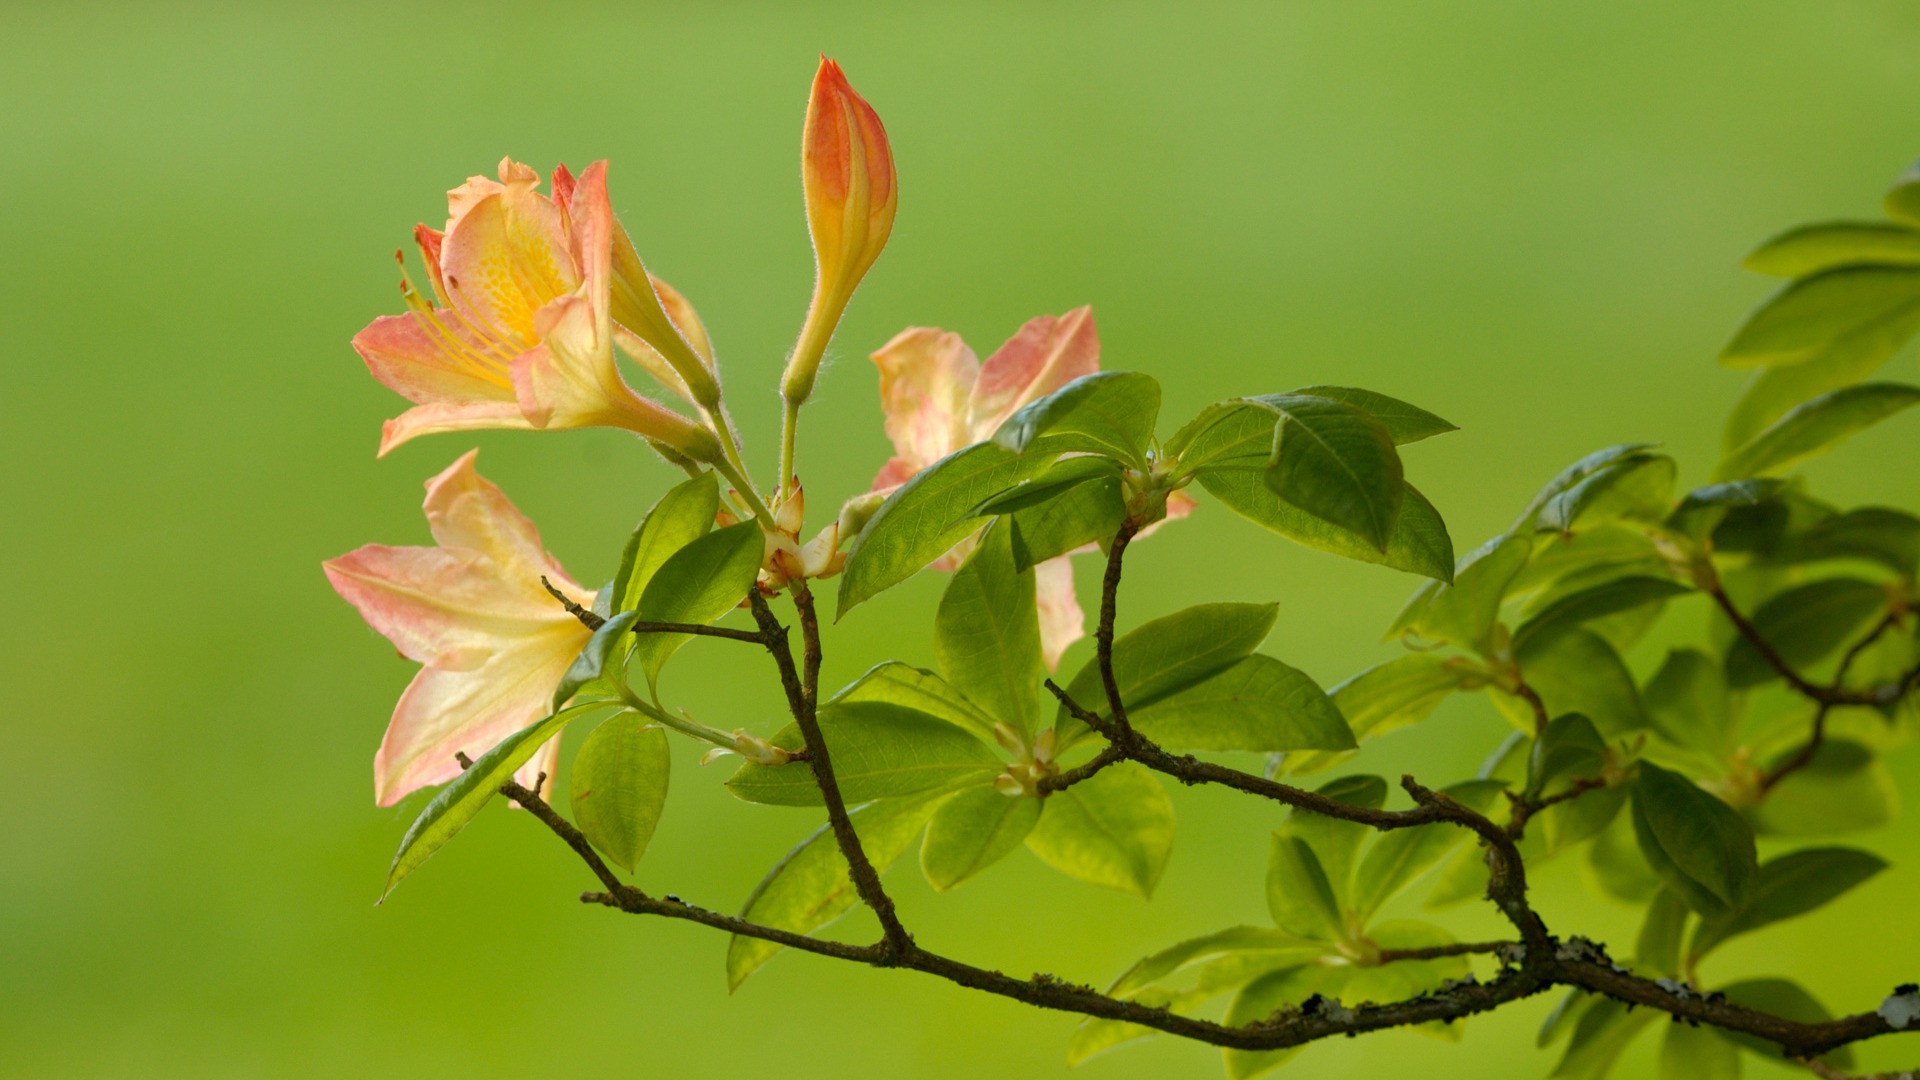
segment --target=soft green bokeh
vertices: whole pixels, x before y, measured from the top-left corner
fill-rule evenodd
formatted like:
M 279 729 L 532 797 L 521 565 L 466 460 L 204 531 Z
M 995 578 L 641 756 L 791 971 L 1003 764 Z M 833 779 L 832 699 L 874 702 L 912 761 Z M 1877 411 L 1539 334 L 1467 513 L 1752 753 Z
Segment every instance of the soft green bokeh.
M 836 55 L 889 123 L 905 191 L 893 244 L 854 304 L 802 435 L 803 471 L 817 509 L 860 489 L 885 456 L 867 352 L 909 323 L 955 327 L 984 352 L 1030 315 L 1094 303 L 1109 365 L 1161 376 L 1173 418 L 1220 396 L 1340 381 L 1404 396 L 1463 426 L 1407 456 L 1464 549 L 1506 522 L 1541 479 L 1581 452 L 1624 439 L 1664 440 L 1701 481 L 1739 381 L 1711 356 L 1763 284 L 1734 263 L 1763 234 L 1810 218 L 1873 213 L 1880 190 L 1919 150 L 1920 12 L 1907 3 L 1185 4 L 25 5 L 0 7 L 0 411 L 0 553 L 8 630 L 0 661 L 0 709 L 14 777 L 0 831 L 0 1074 L 27 1076 L 1059 1076 L 1069 1021 L 906 975 L 784 955 L 728 998 L 718 934 L 578 906 L 587 876 L 529 819 L 494 807 L 378 909 L 371 905 L 411 809 L 375 810 L 368 763 L 409 670 L 326 586 L 317 563 L 367 541 L 422 542 L 418 484 L 470 445 L 583 581 L 610 574 L 626 530 L 672 476 L 618 434 L 440 436 L 374 461 L 378 424 L 402 403 L 366 376 L 347 339 L 398 301 L 390 255 L 415 220 L 438 221 L 442 191 L 508 153 L 541 166 L 609 158 L 615 203 L 652 265 L 695 300 L 716 336 L 758 466 L 771 466 L 775 373 L 806 301 L 810 268 L 797 182 L 799 126 L 816 51 Z M 1066 882 L 1024 854 L 944 897 L 903 866 L 891 877 L 923 942 L 1005 968 L 1102 983 L 1148 947 L 1261 914 L 1261 865 L 1274 811 L 1218 792 L 1177 791 L 1181 840 L 1153 903 Z M 1413 579 L 1294 549 L 1210 507 L 1139 548 L 1127 620 L 1203 599 L 1280 599 L 1284 615 L 1269 649 L 1329 683 L 1390 652 L 1377 639 Z M 1723 977 L 1795 972 L 1838 1009 L 1868 1008 L 1920 968 L 1911 920 L 1920 848 L 1908 825 L 1863 838 L 1897 867 L 1816 918 L 1734 944 L 1712 966 Z M 730 910 L 814 816 L 735 803 L 677 740 L 677 778 L 639 883 Z M 1288 1072 L 1319 1077 L 1544 1075 L 1551 1060 L 1530 1045 L 1545 999 L 1472 1023 L 1460 1048 L 1401 1033 L 1311 1049 Z M 667 673 L 666 691 L 708 723 L 771 730 L 777 705 L 761 660 L 734 667 L 727 643 L 694 644 Z M 1920 506 L 1920 427 L 1907 417 L 1857 440 L 1814 470 L 1832 497 Z M 918 581 L 867 604 L 835 631 L 830 681 L 891 655 L 926 663 L 935 581 Z M 1444 781 L 1466 774 L 1501 730 L 1485 704 L 1464 702 L 1374 749 L 1374 768 Z M 1559 864 L 1541 872 L 1539 902 L 1551 925 L 1627 940 L 1631 919 Z M 1084 1065 L 1087 1078 L 1219 1076 L 1213 1052 L 1165 1041 Z M 1866 1065 L 1913 1065 L 1912 1040 L 1868 1047 Z M 1498 931 L 1472 906 L 1449 919 L 1463 935 Z M 1911 752 L 1894 762 L 1910 793 L 1920 772 Z M 1621 1070 L 1647 1074 L 1651 1040 Z

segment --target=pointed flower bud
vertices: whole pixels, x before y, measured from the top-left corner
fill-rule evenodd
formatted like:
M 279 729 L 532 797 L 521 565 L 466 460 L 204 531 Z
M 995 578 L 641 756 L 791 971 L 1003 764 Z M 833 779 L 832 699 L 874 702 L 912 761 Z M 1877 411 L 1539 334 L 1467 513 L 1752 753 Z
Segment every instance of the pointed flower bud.
M 803 137 L 803 185 L 808 221 L 816 258 L 817 276 L 814 294 L 798 345 L 783 382 L 783 393 L 790 402 L 804 401 L 810 393 L 822 355 L 851 295 L 888 241 L 897 207 L 897 178 L 886 134 L 877 113 L 853 90 L 837 63 L 823 57 L 814 81 Z

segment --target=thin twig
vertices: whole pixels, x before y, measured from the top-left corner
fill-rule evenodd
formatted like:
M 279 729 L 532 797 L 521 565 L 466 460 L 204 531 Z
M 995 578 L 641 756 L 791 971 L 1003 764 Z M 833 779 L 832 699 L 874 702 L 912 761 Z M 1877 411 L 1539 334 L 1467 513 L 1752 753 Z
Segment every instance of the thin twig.
M 1789 775 L 1811 763 L 1824 743 L 1827 720 L 1834 704 L 1832 700 L 1820 700 L 1817 705 L 1808 740 L 1795 754 L 1762 777 L 1759 787 L 1763 794 L 1768 792 Z M 1898 623 L 1898 614 L 1889 612 L 1870 631 L 1847 650 L 1838 664 L 1828 689 L 1831 694 L 1840 692 L 1853 665 L 1864 652 L 1887 631 Z

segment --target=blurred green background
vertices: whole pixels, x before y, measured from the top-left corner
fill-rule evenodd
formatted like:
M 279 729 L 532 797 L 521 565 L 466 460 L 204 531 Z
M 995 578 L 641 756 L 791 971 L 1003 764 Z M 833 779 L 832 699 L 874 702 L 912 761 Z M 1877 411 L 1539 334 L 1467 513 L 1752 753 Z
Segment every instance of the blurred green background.
M 799 128 L 816 52 L 836 56 L 890 125 L 905 195 L 893 244 L 851 309 L 803 436 L 803 473 L 819 508 L 862 488 L 886 454 L 866 352 L 909 323 L 960 329 L 983 355 L 1028 316 L 1093 303 L 1111 366 L 1160 375 L 1175 419 L 1218 397 L 1322 382 L 1365 384 L 1435 409 L 1464 431 L 1413 449 L 1408 467 L 1469 549 L 1566 461 L 1612 441 L 1664 440 L 1701 482 L 1740 379 L 1713 366 L 1715 348 L 1765 286 L 1735 262 L 1762 235 L 1807 218 L 1874 214 L 1880 190 L 1920 151 L 1920 9 L 1902 2 L 1168 4 L 7 4 L 0 13 L 0 411 L 0 561 L 7 616 L 0 707 L 14 780 L 0 824 L 0 1071 L 9 1076 L 1058 1076 L 1071 1022 L 923 979 L 785 955 L 728 998 L 716 933 L 580 907 L 585 871 L 532 821 L 495 808 L 379 909 L 371 904 L 410 813 L 372 806 L 369 759 L 410 668 L 330 592 L 317 564 L 364 542 L 424 543 L 419 483 L 470 446 L 582 581 L 608 576 L 627 530 L 672 476 L 619 434 L 436 436 L 374 461 L 379 423 L 402 403 L 370 379 L 346 342 L 369 318 L 398 309 L 390 254 L 416 220 L 441 221 L 444 190 L 509 153 L 540 167 L 610 158 L 614 202 L 652 266 L 694 299 L 715 335 L 751 451 L 771 466 L 775 373 L 804 308 L 811 269 L 796 177 Z M 921 940 L 988 964 L 1102 983 L 1143 951 L 1205 929 L 1264 918 L 1260 879 L 1273 810 L 1211 791 L 1176 791 L 1182 839 L 1152 903 L 1067 882 L 1024 854 L 944 897 L 903 866 L 890 877 Z M 1293 548 L 1212 507 L 1139 549 L 1126 620 L 1206 599 L 1279 598 L 1284 618 L 1268 649 L 1330 683 L 1392 652 L 1377 639 L 1414 579 Z M 1730 946 L 1715 975 L 1794 973 L 1842 1011 L 1864 1009 L 1920 970 L 1910 899 L 1920 893 L 1920 841 L 1908 827 L 1859 838 L 1898 865 L 1818 917 Z M 679 776 L 640 884 L 730 910 L 813 818 L 733 802 L 678 740 Z M 1402 1033 L 1311 1049 L 1290 1070 L 1315 1077 L 1544 1075 L 1553 1060 L 1531 1047 L 1544 999 L 1471 1023 L 1458 1049 Z M 1863 436 L 1813 470 L 1830 498 L 1920 506 L 1920 428 L 1907 419 Z M 890 655 L 925 663 L 934 581 L 918 580 L 861 609 L 831 639 L 830 685 Z M 1361 761 L 1441 782 L 1467 774 L 1502 731 L 1485 702 L 1463 700 Z M 683 652 L 668 691 L 707 722 L 769 730 L 777 703 L 759 663 L 739 674 L 722 645 Z M 1539 902 L 1551 925 L 1628 941 L 1632 920 L 1561 863 L 1540 872 Z M 1163 1040 L 1082 1066 L 1089 1079 L 1220 1075 L 1213 1051 Z M 1913 1045 L 1870 1045 L 1864 1064 L 1912 1066 Z M 1463 936 L 1497 930 L 1471 906 L 1446 917 Z M 1920 786 L 1920 755 L 1893 759 L 1909 792 Z M 1651 1069 L 1650 1039 L 1621 1074 Z

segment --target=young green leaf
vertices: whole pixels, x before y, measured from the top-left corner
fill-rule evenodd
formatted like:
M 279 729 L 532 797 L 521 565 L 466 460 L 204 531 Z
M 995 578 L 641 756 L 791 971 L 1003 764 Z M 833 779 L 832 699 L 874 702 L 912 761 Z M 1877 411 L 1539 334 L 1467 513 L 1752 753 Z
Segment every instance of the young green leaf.
M 1015 569 L 1009 528 L 999 525 L 989 528 L 967 562 L 953 574 L 940 602 L 934 623 L 934 652 L 944 679 L 983 711 L 1023 732 L 1033 731 L 1040 713 L 1040 696 L 1047 673 L 1040 642 L 1034 575 Z
M 1767 799 L 1749 813 L 1756 829 L 1774 835 L 1829 835 L 1873 828 L 1889 823 L 1899 815 L 1900 791 L 1885 763 L 1871 749 L 1853 740 L 1829 737 L 1807 765 L 1786 776 L 1770 792 Z M 1795 748 L 1766 763 L 1768 769 L 1777 769 Z
M 1146 465 L 1145 452 L 1152 435 L 1162 396 L 1158 382 L 1148 375 L 1130 372 L 1099 372 L 1079 377 L 1058 390 L 1019 409 L 994 433 L 993 441 L 1019 454 L 1037 446 L 1052 453 L 1081 452 L 1107 456 L 1140 468 Z
M 1536 494 L 1516 521 L 1511 531 L 1521 533 L 1533 531 L 1539 516 L 1549 502 L 1575 487 L 1589 476 L 1615 462 L 1631 455 L 1639 455 L 1654 448 L 1656 444 L 1634 443 L 1616 445 L 1591 453 L 1562 470 Z
M 1043 801 L 1029 796 L 1008 797 L 990 786 L 966 789 L 943 802 L 931 819 L 921 853 L 921 865 L 924 876 L 936 891 L 944 892 L 983 871 L 1019 847 L 1041 818 Z
M 1129 713 L 1210 678 L 1250 655 L 1268 635 L 1277 618 L 1276 604 L 1218 603 L 1198 605 L 1148 622 L 1115 640 L 1111 661 L 1121 699 Z M 1069 683 L 1068 695 L 1082 707 L 1105 717 L 1111 714 L 1097 657 L 1088 661 Z M 1061 706 L 1056 722 L 1065 747 L 1086 733 L 1084 727 Z
M 1778 856 L 1760 867 L 1747 902 L 1718 916 L 1702 919 L 1688 949 L 1696 961 L 1729 939 L 1812 911 L 1834 900 L 1884 870 L 1888 864 L 1876 855 L 1850 847 L 1808 848 Z
M 1351 750 L 1357 745 L 1347 724 L 1326 694 L 1305 674 L 1273 658 L 1258 654 L 1246 657 L 1206 679 L 1128 712 L 1134 728 L 1168 750 L 1209 750 L 1283 751 L 1312 749 L 1336 751 Z
M 1509 586 L 1531 557 L 1532 541 L 1527 536 L 1508 534 L 1492 539 L 1458 561 L 1450 583 L 1429 580 L 1415 592 L 1388 630 L 1388 636 L 1412 636 L 1434 642 L 1444 642 L 1485 654 L 1492 650 L 1493 628 Z
M 1161 1034 L 1157 1029 L 1122 1021 L 1088 1018 L 1078 1025 L 1069 1040 L 1066 1062 L 1069 1067 L 1075 1067 L 1109 1050 Z M 1181 1014 L 1215 995 L 1204 991 L 1175 991 L 1158 988 L 1141 991 L 1131 999 L 1149 1008 L 1161 1008 L 1176 1014 Z
M 1107 768 L 1091 778 L 1047 797 L 1040 820 L 1025 840 L 1029 850 L 1053 868 L 1082 881 L 1150 897 L 1161 876 L 1172 847 L 1174 832 L 1174 810 L 1163 788 L 1150 772 L 1129 762 Z
M 1444 581 L 1452 579 L 1454 560 L 1453 545 L 1438 511 L 1411 485 L 1406 484 L 1400 512 L 1384 554 L 1359 533 L 1316 517 L 1289 504 L 1266 487 L 1258 469 L 1221 469 L 1203 470 L 1199 475 L 1200 486 L 1240 516 L 1306 547 Z
M 975 510 L 975 516 L 1001 515 L 1040 506 L 1082 485 L 1095 480 L 1116 478 L 1123 474 L 1124 468 L 1110 458 L 1096 456 L 1061 458 L 1043 473 L 984 500 Z
M 969 731 L 984 740 L 993 740 L 995 719 L 981 711 L 935 673 L 896 661 L 888 661 L 876 666 L 833 696 L 829 703 L 880 702 L 903 706 L 928 714 Z
M 1347 929 L 1338 915 L 1350 909 L 1358 854 L 1363 844 L 1374 834 L 1367 825 L 1294 809 L 1278 833 L 1302 841 L 1313 856 L 1313 863 L 1324 877 L 1327 888 L 1326 897 L 1336 915 L 1331 932 L 1337 940 Z M 1318 793 L 1343 804 L 1379 810 L 1387 796 L 1387 783 L 1379 776 L 1359 774 L 1335 779 L 1319 787 Z M 1270 857 L 1269 906 L 1274 911 L 1275 866 L 1274 857 Z M 1301 928 L 1276 916 L 1276 923 L 1284 929 L 1305 933 Z M 1317 894 L 1308 897 L 1318 906 Z M 1297 910 L 1290 918 L 1302 918 Z
M 1459 663 L 1432 653 L 1409 653 L 1354 676 L 1330 690 L 1329 697 L 1345 719 L 1356 743 L 1424 720 L 1443 700 L 1460 689 L 1471 676 Z M 1298 776 L 1327 768 L 1350 755 L 1347 751 L 1306 751 L 1287 754 L 1280 764 L 1280 771 Z
M 1789 535 L 1773 557 L 1784 564 L 1830 560 L 1857 559 L 1879 565 L 1907 579 L 1913 578 L 1920 559 L 1920 519 L 1901 511 L 1882 507 L 1863 507 L 1835 515 L 1813 523 L 1800 532 Z
M 1270 845 L 1267 879 L 1268 906 L 1277 926 L 1283 931 L 1306 939 L 1333 943 L 1345 937 L 1345 927 L 1339 903 L 1325 870 L 1314 850 L 1304 839 L 1284 829 L 1274 832 Z
M 1634 788 L 1632 821 L 1642 854 L 1661 880 L 1689 906 L 1704 915 L 1718 915 L 1745 902 L 1758 868 L 1752 831 L 1736 811 L 1683 776 L 1643 760 Z
M 1810 992 L 1791 980 L 1775 978 L 1759 978 L 1726 985 L 1718 989 L 1729 1001 L 1791 1020 L 1807 1023 L 1821 1023 L 1832 1019 L 1832 1015 Z M 1751 1050 L 1767 1059 L 1778 1060 L 1780 1047 L 1757 1037 L 1717 1027 L 1706 1029 L 1724 1039 Z M 1820 1060 L 1842 1070 L 1850 1069 L 1853 1063 L 1850 1048 L 1842 1047 L 1821 1056 Z
M 1635 968 L 1648 975 L 1670 977 L 1681 973 L 1680 952 L 1688 920 L 1692 913 L 1678 895 L 1664 887 L 1655 896 L 1649 905 L 1637 937 L 1634 961 Z
M 1745 257 L 1743 268 L 1770 275 L 1789 278 L 1805 277 L 1836 267 L 1866 265 L 1920 265 L 1920 231 L 1893 223 L 1835 221 L 1798 226 L 1770 238 Z
M 1668 1027 L 1662 1043 L 1660 1058 L 1660 1080 L 1741 1080 L 1741 1067 L 1737 1051 L 1709 1029 L 1682 1023 L 1672 1023 Z
M 1272 409 L 1282 418 L 1263 478 L 1267 487 L 1289 505 L 1359 537 L 1383 555 L 1387 552 L 1405 494 L 1403 469 L 1391 437 L 1383 425 L 1359 407 L 1328 398 L 1291 394 L 1265 396 L 1247 399 Z
M 1672 649 L 1642 693 L 1653 729 L 1668 742 L 1680 748 L 1700 751 L 1707 759 L 1723 759 L 1734 750 L 1739 737 L 1730 692 L 1720 665 L 1705 653 L 1695 648 Z
M 1836 650 L 1863 625 L 1886 608 L 1887 594 L 1880 585 L 1862 578 L 1826 578 L 1791 588 L 1768 599 L 1750 618 L 1757 632 L 1785 662 L 1797 669 L 1807 667 Z M 1752 688 L 1780 677 L 1762 652 L 1743 637 L 1729 648 L 1724 662 L 1728 684 L 1736 689 Z
M 1834 349 L 1873 348 L 1888 356 L 1920 326 L 1920 267 L 1870 265 L 1835 268 L 1789 282 L 1768 297 L 1750 313 L 1720 354 L 1721 364 L 1736 368 L 1785 366 L 1814 360 Z
M 1567 784 L 1556 785 L 1556 781 L 1570 781 L 1598 777 L 1607 764 L 1608 750 L 1604 740 L 1588 718 L 1578 713 L 1566 713 L 1554 718 L 1535 741 L 1530 752 L 1527 790 L 1534 798 L 1566 790 Z
M 1222 468 L 1262 470 L 1271 454 L 1279 418 L 1272 410 L 1244 399 L 1231 399 L 1210 405 L 1169 439 L 1165 447 L 1165 456 L 1176 465 L 1176 475 L 1194 475 L 1204 470 Z
M 990 780 L 1003 764 L 993 750 L 966 731 L 917 710 L 882 701 L 844 701 L 820 706 L 817 721 L 833 759 L 834 772 L 845 801 L 852 803 L 938 791 Z M 749 802 L 790 806 L 821 806 L 821 796 L 808 764 L 797 761 L 775 766 L 745 763 L 725 784 L 735 796 Z M 802 740 L 796 728 L 788 726 L 770 740 L 782 749 L 799 750 Z
M 1920 387 L 1891 383 L 1863 383 L 1835 390 L 1797 406 L 1741 446 L 1729 452 L 1714 472 L 1716 479 L 1725 480 L 1781 474 L 1821 454 L 1852 435 L 1920 402 Z
M 1728 414 L 1722 430 L 1721 448 L 1723 455 L 1743 446 L 1797 406 L 1828 393 L 1864 381 L 1887 362 L 1891 354 L 1869 342 L 1852 342 L 1832 348 L 1815 360 L 1757 371 Z
M 1420 441 L 1433 436 L 1459 430 L 1457 426 L 1431 413 L 1400 400 L 1373 391 L 1350 387 L 1318 385 L 1296 389 L 1293 394 L 1326 398 L 1347 403 L 1363 410 L 1381 424 L 1397 446 Z
M 654 833 L 666 799 L 671 761 L 667 736 L 661 727 L 645 723 L 637 714 L 622 713 L 601 724 L 583 742 L 573 762 L 569 787 L 571 805 L 576 823 L 594 847 L 628 872 L 633 874 Z
M 712 471 L 702 473 L 668 491 L 648 513 L 633 534 L 625 549 L 619 571 L 615 576 L 613 613 L 631 611 L 637 607 L 647 584 L 671 555 L 711 531 L 718 507 L 718 482 Z
M 1785 481 L 1771 478 L 1756 478 L 1718 483 L 1695 489 L 1684 496 L 1667 520 L 1668 527 L 1697 540 L 1710 535 L 1734 508 L 1755 506 L 1778 496 L 1785 487 Z
M 568 723 L 604 704 L 588 703 L 565 708 L 514 733 L 476 760 L 455 779 L 439 790 L 409 827 L 394 858 L 381 897 L 383 901 L 396 885 L 469 823 L 507 780 L 549 740 L 557 735 Z
M 1658 521 L 1667 513 L 1677 473 L 1677 463 L 1667 455 L 1636 451 L 1602 465 L 1545 502 L 1535 519 L 1535 528 L 1544 531 L 1572 532 L 1617 520 Z
M 705 625 L 714 621 L 742 603 L 755 580 L 764 555 L 764 544 L 759 523 L 748 520 L 697 538 L 668 557 L 648 583 L 636 609 L 639 621 Z M 652 687 L 657 685 L 659 673 L 669 659 L 691 636 L 677 633 L 650 633 L 640 635 L 633 654 Z
M 1560 633 L 1530 637 L 1516 655 L 1521 671 L 1534 690 L 1557 710 L 1583 713 L 1606 738 L 1617 738 L 1647 726 L 1647 719 L 1632 675 L 1614 646 L 1587 629 L 1573 628 Z M 1504 693 L 1494 694 L 1495 703 L 1522 731 L 1534 731 L 1535 719 L 1529 706 Z
M 837 919 L 853 906 L 858 896 L 845 858 L 841 855 L 830 826 L 822 825 L 791 851 L 760 881 L 742 909 L 742 919 L 798 933 L 809 933 Z M 886 800 L 855 808 L 850 816 L 865 853 L 876 870 L 884 871 L 911 846 L 939 802 L 937 796 Z M 735 935 L 730 941 L 726 961 L 729 990 L 736 990 L 746 977 L 774 956 L 783 946 L 765 940 Z
M 987 499 L 1043 472 L 1053 461 L 1046 453 L 1018 454 L 989 441 L 960 449 L 922 470 L 886 499 L 863 529 L 850 550 L 838 592 L 837 618 L 876 594 L 913 576 L 981 525 L 971 512 Z
M 1357 866 L 1349 909 L 1362 924 L 1371 920 L 1387 902 L 1414 884 L 1421 876 L 1455 852 L 1471 844 L 1473 835 L 1455 825 L 1437 823 L 1395 830 L 1381 835 Z M 1445 794 L 1476 811 L 1486 812 L 1498 801 L 1506 786 L 1494 780 L 1472 780 L 1446 787 Z
M 1043 561 L 1063 555 L 1089 544 L 1111 541 L 1128 515 L 1120 479 L 1109 477 L 1080 485 L 1042 504 L 1015 511 L 1010 516 L 1014 560 L 1017 568 L 1024 571 Z M 1106 459 L 1082 458 L 1073 460 L 1102 461 Z
M 1589 587 L 1561 595 L 1529 618 L 1513 632 L 1513 648 L 1522 649 L 1534 638 L 1563 632 L 1570 628 L 1649 605 L 1658 604 L 1691 591 L 1691 586 L 1669 578 L 1640 575 L 1631 575 L 1602 581 Z
M 623 612 L 606 620 L 597 628 L 564 674 L 554 693 L 552 707 L 556 711 L 582 691 L 617 697 L 625 685 L 624 674 L 618 659 L 633 642 L 629 630 L 638 617 L 635 612 Z
M 1550 806 L 1536 816 L 1547 854 L 1551 855 L 1597 836 L 1613 822 L 1627 802 L 1628 792 L 1625 787 L 1615 786 L 1591 790 L 1577 798 Z
M 1272 972 L 1250 983 L 1239 992 L 1228 1010 L 1225 1023 L 1236 1026 L 1258 1023 L 1284 1008 L 1298 1005 L 1315 994 L 1337 996 L 1351 974 L 1352 968 L 1311 964 Z M 1222 1052 L 1228 1080 L 1250 1080 L 1284 1064 L 1300 1052 L 1301 1046 L 1286 1049 L 1257 1051 L 1227 1049 Z
M 1269 927 L 1237 926 L 1187 940 L 1145 957 L 1130 968 L 1109 989 L 1109 995 L 1129 997 L 1178 973 L 1223 957 L 1256 954 L 1269 958 L 1278 966 L 1309 962 L 1326 954 L 1326 946 Z

